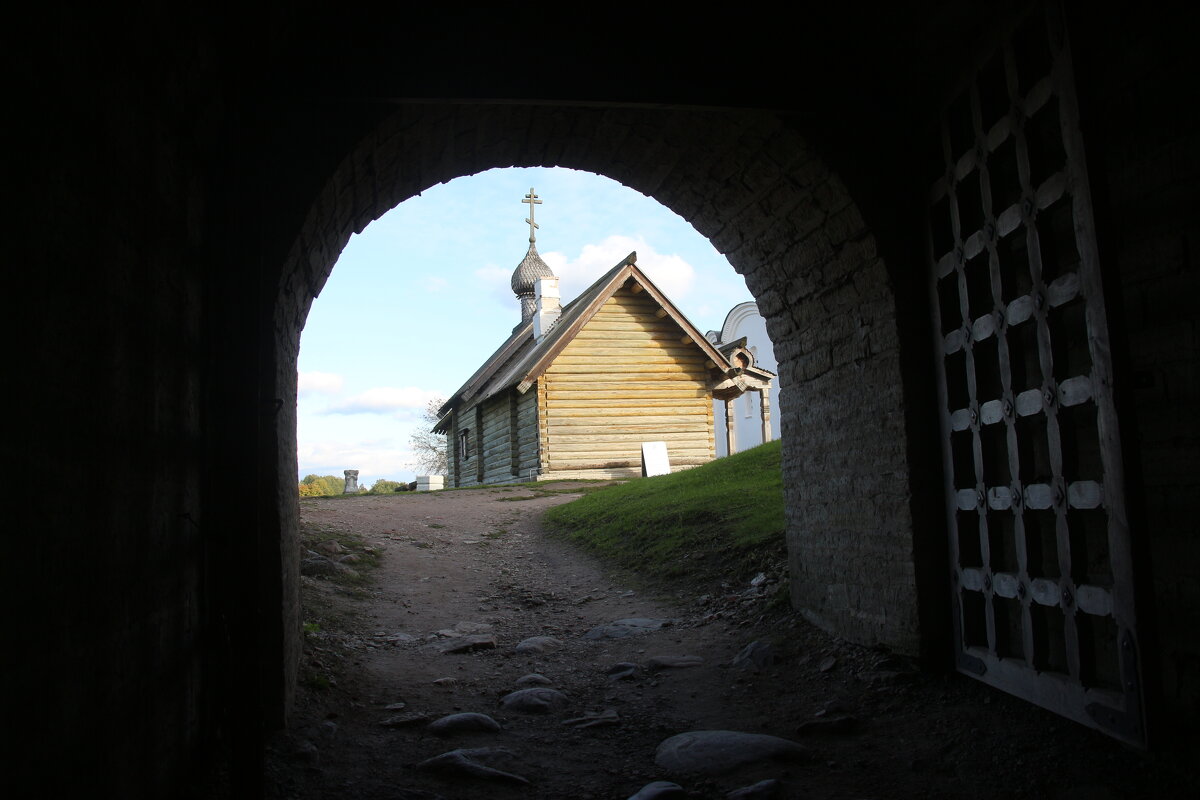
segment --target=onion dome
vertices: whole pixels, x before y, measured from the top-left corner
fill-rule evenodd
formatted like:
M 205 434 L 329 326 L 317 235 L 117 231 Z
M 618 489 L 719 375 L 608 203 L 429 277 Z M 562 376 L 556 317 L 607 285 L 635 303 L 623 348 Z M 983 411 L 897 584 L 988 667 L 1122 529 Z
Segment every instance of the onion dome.
M 535 287 L 538 279 L 555 277 L 553 272 L 540 256 L 536 248 L 536 231 L 539 227 L 535 220 L 535 207 L 543 202 L 532 188 L 522 201 L 530 206 L 530 217 L 524 221 L 530 226 L 528 251 L 513 273 L 510 286 L 521 304 L 521 321 L 514 330 L 529 322 L 536 312 Z
M 511 287 L 514 293 L 519 297 L 524 294 L 533 294 L 536 281 L 540 278 L 555 277 L 554 273 L 539 255 L 535 244 L 531 242 L 526 255 L 514 271 L 511 280 Z

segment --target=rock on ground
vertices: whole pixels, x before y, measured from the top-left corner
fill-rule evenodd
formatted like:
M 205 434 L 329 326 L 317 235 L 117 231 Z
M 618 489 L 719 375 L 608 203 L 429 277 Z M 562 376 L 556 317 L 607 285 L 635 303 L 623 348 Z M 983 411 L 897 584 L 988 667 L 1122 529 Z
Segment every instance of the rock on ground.
M 433 757 L 417 764 L 417 769 L 436 771 L 461 776 L 495 780 L 502 780 L 522 784 L 528 784 L 529 780 L 511 771 L 515 767 L 516 755 L 509 750 L 501 748 L 473 748 L 453 750 Z
M 549 686 L 553 683 L 550 679 L 538 673 L 530 673 L 516 680 L 516 685 L 521 686 Z
M 534 654 L 539 653 L 543 653 L 561 646 L 562 642 L 557 638 L 549 636 L 535 636 L 526 639 L 517 644 L 514 650 L 516 653 L 525 654 L 530 653 Z
M 468 732 L 497 732 L 501 730 L 501 726 L 491 717 L 481 713 L 469 712 L 448 715 L 438 719 L 429 724 L 428 729 L 433 734 L 445 736 Z
M 704 663 L 704 659 L 698 656 L 684 655 L 686 656 L 658 656 L 652 657 L 647 661 L 646 668 L 650 671 L 657 671 L 665 669 L 680 668 L 686 668 L 699 666 Z
M 644 786 L 636 793 L 628 798 L 628 800 L 666 800 L 670 798 L 682 798 L 687 796 L 686 791 L 678 784 L 665 781 L 655 781 Z
M 569 702 L 568 698 L 562 693 L 556 690 L 544 687 L 535 687 L 515 691 L 504 696 L 500 701 L 501 705 L 507 710 L 528 713 L 540 713 L 544 714 L 565 707 Z
M 808 750 L 800 744 L 770 735 L 717 730 L 713 731 L 694 731 L 676 735 L 663 741 L 656 750 L 655 763 L 669 774 L 696 774 L 715 775 L 728 772 L 752 763 L 774 760 L 802 760 L 808 756 Z
M 775 779 L 767 779 L 757 783 L 731 791 L 726 796 L 726 800 L 770 800 L 778 796 L 780 787 L 779 781 Z
M 495 637 L 489 634 L 467 635 L 453 641 L 441 650 L 442 654 L 458 654 L 488 649 L 494 649 L 497 643 Z
M 774 664 L 774 652 L 772 647 L 769 643 L 762 641 L 754 641 L 745 646 L 731 662 L 731 666 L 742 669 L 746 668 L 763 669 Z
M 674 620 L 664 619 L 640 618 L 626 618 L 603 625 L 596 626 L 585 633 L 582 638 L 590 640 L 605 639 L 617 639 L 658 630 L 671 624 Z

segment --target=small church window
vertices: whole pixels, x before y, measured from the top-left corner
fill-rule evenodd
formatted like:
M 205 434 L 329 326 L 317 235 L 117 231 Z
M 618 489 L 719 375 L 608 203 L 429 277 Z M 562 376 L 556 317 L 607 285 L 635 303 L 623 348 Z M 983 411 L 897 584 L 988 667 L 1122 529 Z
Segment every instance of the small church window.
M 459 451 L 462 459 L 466 460 L 470 458 L 470 446 L 469 429 L 462 429 L 459 434 Z

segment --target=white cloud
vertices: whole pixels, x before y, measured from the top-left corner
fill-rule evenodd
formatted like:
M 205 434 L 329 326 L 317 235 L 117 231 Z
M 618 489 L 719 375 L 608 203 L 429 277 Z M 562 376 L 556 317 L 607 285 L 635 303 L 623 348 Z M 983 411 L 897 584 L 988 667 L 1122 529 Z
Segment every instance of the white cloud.
M 692 265 L 678 255 L 663 255 L 654 250 L 643 238 L 620 235 L 610 235 L 599 243 L 585 245 L 574 260 L 559 251 L 541 252 L 542 258 L 560 279 L 560 292 L 565 303 L 576 297 L 602 275 L 631 253 L 637 251 L 637 266 L 674 301 L 687 295 L 696 281 L 696 272 Z M 502 307 L 518 308 L 511 290 L 511 278 L 517 262 L 511 267 L 489 265 L 474 270 L 476 286 L 484 291 Z
M 409 465 L 413 460 L 413 455 L 407 447 L 399 447 L 390 439 L 347 442 L 341 441 L 321 441 L 300 444 L 298 449 L 299 475 L 317 474 L 341 476 L 346 469 L 358 469 L 360 473 L 359 483 L 368 487 L 378 478 L 407 481 L 412 479 L 413 471 Z
M 677 254 L 665 255 L 657 252 L 641 238 L 612 234 L 598 244 L 585 245 L 576 259 L 570 260 L 560 252 L 543 253 L 543 258 L 560 278 L 560 287 L 563 299 L 568 301 L 576 297 L 602 275 L 633 252 L 637 252 L 637 266 L 674 302 L 688 294 L 695 281 L 696 275 L 693 266 Z
M 298 377 L 298 392 L 301 397 L 315 394 L 337 394 L 343 389 L 343 378 L 340 374 L 312 371 L 314 372 L 299 372 Z
M 416 419 L 431 399 L 443 397 L 440 392 L 412 387 L 376 387 L 329 406 L 323 410 L 321 414 L 384 414 L 393 416 L 399 419 Z
M 425 278 L 425 287 L 428 292 L 433 293 L 440 292 L 449 286 L 449 282 L 445 278 L 433 276 Z
M 475 288 L 492 301 L 497 308 L 508 309 L 517 315 L 513 322 L 519 321 L 519 306 L 511 288 L 511 280 L 512 274 L 518 263 L 519 259 L 510 267 L 504 267 L 493 265 L 488 265 L 474 270 Z

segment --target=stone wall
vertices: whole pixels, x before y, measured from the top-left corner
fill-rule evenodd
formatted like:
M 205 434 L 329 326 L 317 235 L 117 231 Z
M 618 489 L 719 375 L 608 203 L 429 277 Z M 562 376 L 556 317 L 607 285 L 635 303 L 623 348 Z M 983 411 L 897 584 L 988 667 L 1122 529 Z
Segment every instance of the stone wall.
M 602 173 L 654 197 L 692 223 L 743 273 L 767 321 L 784 381 L 798 388 L 781 408 L 794 602 L 817 624 L 857 641 L 884 644 L 914 655 L 921 649 L 917 587 L 915 583 L 904 390 L 900 369 L 897 312 L 888 274 L 871 233 L 841 180 L 798 132 L 771 115 L 754 112 L 683 112 L 544 108 L 520 106 L 447 108 L 411 106 L 395 114 L 340 166 L 314 207 L 292 253 L 291 268 L 308 276 L 291 286 L 322 282 L 333 263 L 318 262 L 313 253 L 335 253 L 345 237 L 422 187 L 415 177 L 446 179 L 497 165 L 529 166 L 546 163 L 550 152 L 556 165 Z M 422 154 L 417 165 L 401 158 L 412 153 Z M 284 307 L 302 302 L 284 293 Z
M 1200 542 L 1191 501 L 1200 495 L 1200 422 L 1195 411 L 1200 407 L 1200 274 L 1194 253 L 1200 231 L 1195 199 L 1200 193 L 1200 113 L 1178 93 L 1198 67 L 1189 41 L 1165 19 L 1117 18 L 1082 22 L 1076 46 L 1081 100 L 1103 255 L 1107 257 L 1106 290 L 1120 348 L 1116 353 L 1124 384 L 1118 386 L 1131 496 L 1130 522 L 1135 540 L 1141 586 L 1139 616 L 1146 621 L 1146 635 L 1158 641 L 1147 650 L 1154 660 L 1146 667 L 1159 678 L 1147 684 L 1160 702 L 1165 695 L 1178 712 L 1194 716 L 1200 706 Z
M 9 197 L 20 198 L 9 220 L 11 253 L 4 292 L 10 345 L 19 365 L 5 383 L 22 409 L 5 436 L 6 461 L 27 476 L 19 493 L 10 497 L 17 514 L 4 525 L 9 548 L 1 580 L 7 624 L 3 652 L 6 787 L 37 787 L 39 796 L 57 796 L 56 786 L 90 786 L 109 796 L 167 796 L 179 785 L 181 774 L 210 751 L 223 688 L 216 664 L 229 656 L 215 612 L 221 600 L 207 591 L 220 573 L 224 532 L 214 528 L 208 504 L 219 478 L 208 471 L 209 428 L 216 417 L 206 357 L 205 217 L 211 200 L 205 176 L 207 152 L 194 135 L 213 111 L 200 89 L 211 76 L 199 70 L 189 75 L 169 60 L 152 76 L 125 60 L 88 61 L 87 52 L 71 52 L 50 68 L 41 52 L 18 83 L 36 96 L 17 100 L 21 123 L 11 126 Z M 65 38 L 84 37 L 88 21 L 66 17 L 52 22 Z M 197 43 L 184 37 L 175 42 L 180 59 L 205 59 Z
M 982 23 L 957 5 L 955 16 L 854 18 L 766 36 L 757 19 L 715 59 L 685 47 L 603 51 L 581 55 L 576 36 L 534 86 L 524 65 L 463 44 L 451 70 L 432 31 L 465 31 L 447 20 L 377 19 L 330 42 L 326 15 L 177 20 L 173 10 L 49 9 L 36 25 L 18 27 L 6 55 L 13 66 L 11 269 L 5 292 L 17 399 L 28 398 L 3 446 L 37 492 L 20 496 L 1 585 L 12 622 L 0 666 L 6 685 L 3 716 L 19 740 L 6 752 L 7 778 L 51 796 L 77 791 L 132 798 L 216 794 L 206 780 L 235 785 L 234 797 L 258 792 L 263 733 L 284 719 L 299 643 L 296 592 L 295 358 L 306 313 L 348 238 L 391 207 L 436 183 L 501 165 L 561 165 L 603 173 L 654 197 L 683 216 L 732 260 L 762 305 L 790 393 L 782 409 L 794 601 L 814 620 L 845 637 L 915 651 L 944 633 L 937 499 L 927 503 L 936 436 L 924 413 L 931 384 L 919 240 L 913 243 L 915 137 L 962 66 L 941 64 Z M 1180 25 L 1139 14 L 1073 22 L 1091 170 L 1113 303 L 1135 538 L 1141 545 L 1141 622 L 1159 637 L 1146 671 L 1163 715 L 1194 731 L 1197 706 L 1197 539 L 1188 500 L 1196 494 L 1196 118 L 1185 91 L 1195 70 Z M 448 97 L 497 97 L 498 104 L 439 102 Z M 489 28 L 479 47 L 510 42 Z M 623 19 L 610 42 L 628 41 Z

